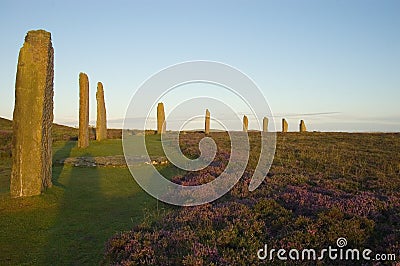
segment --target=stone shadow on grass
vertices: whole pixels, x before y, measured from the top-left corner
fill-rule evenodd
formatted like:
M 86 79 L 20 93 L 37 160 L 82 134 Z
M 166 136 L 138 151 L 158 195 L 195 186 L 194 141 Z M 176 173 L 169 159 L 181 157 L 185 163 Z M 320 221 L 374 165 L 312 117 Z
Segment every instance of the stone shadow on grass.
M 60 202 L 59 210 L 53 225 L 50 229 L 48 243 L 44 251 L 47 259 L 42 263 L 56 265 L 72 265 L 93 264 L 94 257 L 89 256 L 94 253 L 89 251 L 99 247 L 95 247 L 99 240 L 99 233 L 103 229 L 99 226 L 101 223 L 102 203 L 103 201 L 100 183 L 100 176 L 97 167 L 63 167 L 58 167 L 59 168 L 53 180 L 64 188 L 64 193 L 63 198 Z M 65 149 L 70 149 L 75 146 L 76 142 L 71 143 L 67 143 L 61 152 L 65 155 Z M 87 153 L 82 156 L 91 157 L 91 153 Z M 63 185 L 57 181 L 61 176 Z
M 64 265 L 80 265 L 84 264 L 95 265 L 99 264 L 103 258 L 105 244 L 108 239 L 118 232 L 130 229 L 143 220 L 146 209 L 154 210 L 157 202 L 140 188 L 134 181 L 127 168 L 117 167 L 86 167 L 64 166 L 63 170 L 59 175 L 59 181 L 65 186 L 54 221 L 49 230 L 47 244 L 43 247 L 44 261 L 39 264 Z M 93 155 L 87 152 L 81 157 L 93 157 Z
M 77 142 L 75 141 L 70 141 L 72 140 L 68 141 L 60 148 L 54 153 L 53 154 L 53 158 L 52 162 L 53 164 L 53 168 L 52 181 L 53 185 L 64 188 L 66 187 L 58 181 L 59 178 L 64 168 L 64 165 L 59 163 L 58 160 L 69 157 L 71 153 L 71 150 L 75 147 Z

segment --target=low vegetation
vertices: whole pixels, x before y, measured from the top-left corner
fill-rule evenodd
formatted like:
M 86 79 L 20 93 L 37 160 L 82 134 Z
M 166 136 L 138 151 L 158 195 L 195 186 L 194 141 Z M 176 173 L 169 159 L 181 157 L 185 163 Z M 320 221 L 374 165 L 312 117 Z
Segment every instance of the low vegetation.
M 260 187 L 253 192 L 248 192 L 248 185 L 256 162 L 257 136 L 251 132 L 252 156 L 248 168 L 240 181 L 226 196 L 212 203 L 196 207 L 183 207 L 170 212 L 161 219 L 143 223 L 124 233 L 118 233 L 108 241 L 105 256 L 105 262 L 118 265 L 146 264 L 151 265 L 253 265 L 261 262 L 257 257 L 257 251 L 266 244 L 271 248 L 298 249 L 313 248 L 318 251 L 331 246 L 336 247 L 336 240 L 340 237 L 345 237 L 348 243 L 347 248 L 371 249 L 374 253 L 397 254 L 400 248 L 400 143 L 400 134 L 295 133 L 279 134 L 275 159 L 269 175 Z M 189 173 L 173 177 L 175 182 L 190 185 L 207 182 L 218 176 L 224 169 L 229 158 L 229 141 L 220 135 L 214 134 L 220 148 L 215 161 L 208 167 L 196 173 Z M 199 150 L 195 148 L 202 134 L 181 135 L 185 155 L 197 157 Z M 326 259 L 323 264 L 336 264 L 337 262 Z M 342 264 L 352 265 L 356 261 L 341 261 Z M 269 263 L 277 264 L 281 263 L 276 259 Z
M 251 155 L 247 169 L 238 184 L 227 194 L 217 201 L 197 207 L 176 207 L 162 204 L 143 191 L 134 181 L 127 168 L 99 167 L 75 167 L 53 164 L 53 187 L 40 196 L 16 199 L 9 198 L 9 181 L 11 169 L 11 159 L 8 153 L 11 147 L 11 126 L 9 121 L 0 120 L 0 147 L 2 154 L 0 165 L 0 264 L 97 264 L 132 265 L 139 264 L 162 265 L 249 265 L 258 264 L 257 251 L 266 244 L 271 248 L 313 248 L 317 250 L 336 245 L 337 238 L 344 237 L 348 240 L 347 248 L 369 248 L 375 253 L 394 253 L 399 260 L 400 237 L 400 134 L 294 133 L 278 134 L 276 155 L 270 172 L 261 186 L 252 192 L 248 192 L 248 185 L 258 158 L 258 139 L 256 133 L 250 133 Z M 121 139 L 114 139 L 98 142 L 92 140 L 88 149 L 77 149 L 76 144 L 76 129 L 55 126 L 53 152 L 53 162 L 67 157 L 122 155 Z M 210 134 L 219 146 L 215 161 L 208 167 L 198 172 L 183 172 L 170 165 L 158 169 L 174 182 L 189 185 L 208 182 L 219 175 L 225 168 L 230 156 L 230 142 L 225 133 L 215 132 Z M 199 155 L 198 143 L 204 134 L 192 132 L 181 135 L 181 146 L 187 157 L 194 158 Z M 146 141 L 152 155 L 163 155 L 158 135 L 147 135 Z M 275 264 L 281 263 L 276 261 L 263 261 Z M 336 264 L 328 260 L 323 264 Z M 341 261 L 341 265 L 354 262 Z
M 158 217 L 164 210 L 164 206 L 146 193 L 135 183 L 127 168 L 111 168 L 101 167 L 93 168 L 65 166 L 58 164 L 53 165 L 53 187 L 39 196 L 15 199 L 11 199 L 9 195 L 9 186 L 11 170 L 11 159 L 8 155 L 0 158 L 0 265 L 69 265 L 98 264 L 102 259 L 104 251 L 104 244 L 110 236 L 118 232 L 128 230 L 149 217 Z M 113 139 L 100 142 L 91 141 L 88 149 L 78 149 L 74 140 L 76 129 L 55 126 L 56 130 L 53 134 L 60 136 L 66 136 L 67 141 L 54 141 L 53 148 L 53 160 L 76 156 L 89 156 L 122 155 L 121 139 Z M 7 150 L 11 148 L 11 122 L 7 120 L 1 120 L 0 130 L 9 131 L 7 138 L 0 134 L 1 149 Z M 167 176 L 173 177 L 177 173 L 166 167 L 159 169 Z M 156 142 L 157 136 L 153 136 Z

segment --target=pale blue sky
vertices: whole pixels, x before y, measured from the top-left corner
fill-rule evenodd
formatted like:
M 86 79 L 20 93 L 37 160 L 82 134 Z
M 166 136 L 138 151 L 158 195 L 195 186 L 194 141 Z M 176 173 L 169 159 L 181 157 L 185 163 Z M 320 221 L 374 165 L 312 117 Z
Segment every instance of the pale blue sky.
M 0 117 L 11 118 L 14 104 L 14 86 L 18 53 L 28 30 L 41 28 L 51 32 L 55 51 L 55 122 L 77 126 L 78 108 L 78 72 L 87 72 L 90 81 L 91 121 L 95 121 L 95 93 L 97 81 L 103 81 L 110 127 L 119 127 L 131 97 L 140 84 L 153 74 L 170 65 L 190 60 L 209 60 L 222 62 L 234 66 L 248 75 L 256 82 L 267 98 L 279 129 L 281 116 L 288 118 L 290 130 L 297 130 L 299 119 L 304 118 L 310 130 L 333 131 L 400 131 L 400 1 L 339 0 L 291 1 L 280 0 L 274 1 L 109 1 L 102 3 L 94 1 L 0 1 Z M 320 115 L 301 115 L 331 112 L 335 113 Z M 164 102 L 166 110 L 169 103 Z

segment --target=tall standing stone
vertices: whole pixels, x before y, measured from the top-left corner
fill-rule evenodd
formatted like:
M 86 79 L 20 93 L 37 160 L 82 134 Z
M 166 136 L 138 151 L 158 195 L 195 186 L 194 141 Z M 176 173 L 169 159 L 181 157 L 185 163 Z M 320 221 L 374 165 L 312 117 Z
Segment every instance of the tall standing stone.
M 302 120 L 300 121 L 299 130 L 301 132 L 306 132 L 307 131 L 306 126 L 304 120 Z
M 267 117 L 264 117 L 263 120 L 263 132 L 268 132 L 268 122 L 269 122 Z
M 80 90 L 79 97 L 80 95 L 79 102 L 79 126 L 78 147 L 81 148 L 85 148 L 89 146 L 89 83 L 88 76 L 84 73 L 80 73 L 79 76 L 79 86 Z
M 205 134 L 209 134 L 210 132 L 210 113 L 208 109 L 206 109 L 205 122 Z
M 246 132 L 248 131 L 248 119 L 246 115 L 244 115 L 243 118 L 243 131 Z
M 287 122 L 283 117 L 282 122 L 282 132 L 288 132 L 288 123 Z
M 53 119 L 53 102 L 54 52 L 51 40 L 51 34 L 43 30 L 37 30 L 27 32 L 23 46 L 20 50 L 18 62 L 15 89 L 15 104 L 13 116 L 13 142 L 12 155 L 13 161 L 10 184 L 10 193 L 12 197 L 18 197 L 38 195 L 47 188 L 52 186 L 52 139 L 51 135 Z
M 96 100 L 97 98 L 97 110 L 96 131 L 96 140 L 100 141 L 106 139 L 107 139 L 107 129 L 106 110 L 104 96 L 104 91 L 102 82 L 98 82 L 97 85 Z
M 160 134 L 165 133 L 166 129 L 165 114 L 164 110 L 164 106 L 163 103 L 158 103 L 157 110 L 157 133 Z

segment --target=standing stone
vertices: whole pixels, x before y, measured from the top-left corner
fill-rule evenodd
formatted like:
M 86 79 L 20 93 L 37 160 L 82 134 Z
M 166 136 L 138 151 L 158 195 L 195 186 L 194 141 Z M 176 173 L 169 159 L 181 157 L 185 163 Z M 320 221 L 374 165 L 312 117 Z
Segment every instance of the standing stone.
M 107 139 L 107 129 L 106 110 L 104 96 L 103 84 L 100 82 L 98 82 L 97 85 L 96 100 L 97 98 L 97 110 L 96 131 L 96 140 L 99 141 L 106 139 Z
M 248 119 L 246 115 L 244 115 L 243 118 L 243 131 L 246 132 L 248 131 Z
M 263 132 L 268 132 L 268 122 L 269 122 L 267 117 L 264 117 L 263 120 Z
M 13 136 L 12 159 L 13 161 L 10 184 L 10 193 L 12 197 L 18 197 L 38 195 L 47 188 L 52 186 L 52 139 L 51 135 L 53 119 L 53 102 L 54 52 L 51 40 L 51 34 L 43 30 L 28 31 L 19 54 L 15 87 L 15 104 L 13 116 Z
M 85 148 L 89 146 L 89 83 L 88 76 L 84 73 L 80 73 L 79 76 L 80 97 L 79 106 L 79 126 L 78 147 L 81 148 Z
M 209 134 L 210 132 L 210 113 L 208 109 L 206 109 L 205 122 L 205 134 Z
M 307 131 L 306 126 L 304 120 L 302 120 L 300 121 L 299 130 L 301 132 L 306 132 Z
M 163 103 L 158 103 L 157 110 L 157 134 L 160 134 L 165 133 L 166 129 L 165 114 L 164 110 L 164 106 Z
M 287 122 L 283 117 L 282 122 L 282 132 L 288 132 L 288 123 Z

